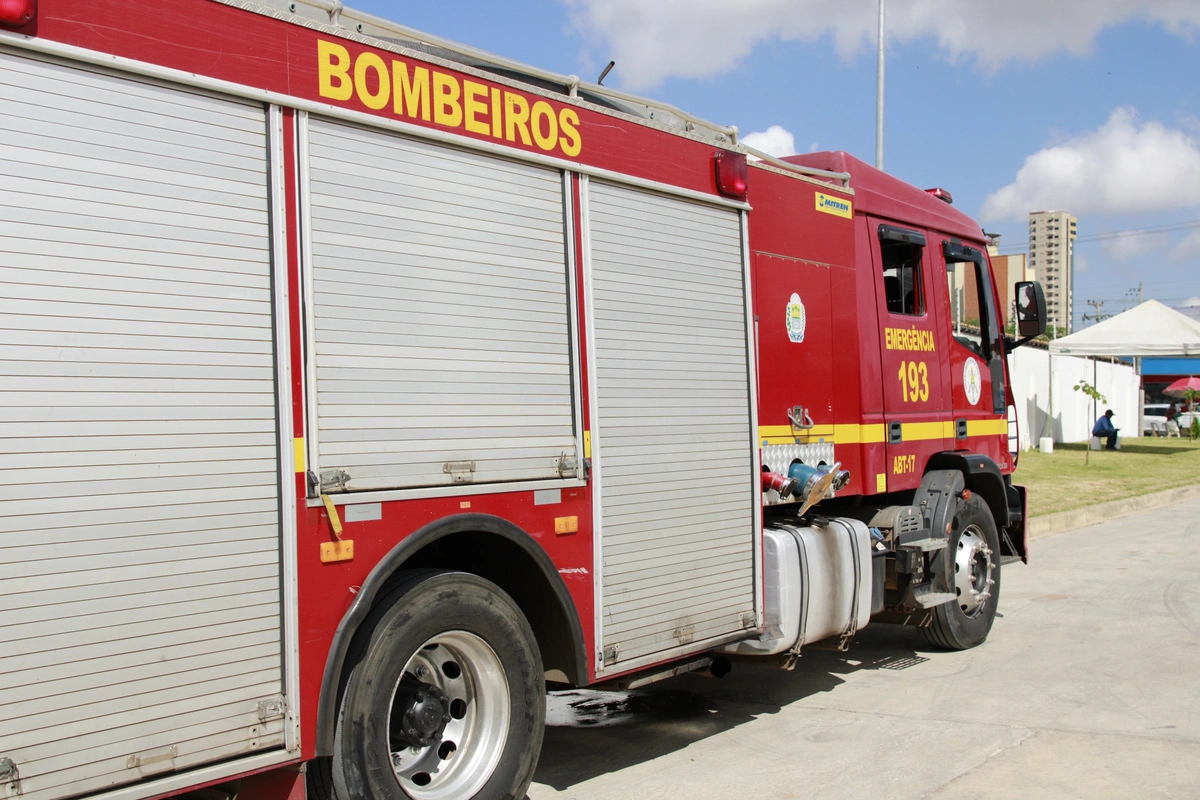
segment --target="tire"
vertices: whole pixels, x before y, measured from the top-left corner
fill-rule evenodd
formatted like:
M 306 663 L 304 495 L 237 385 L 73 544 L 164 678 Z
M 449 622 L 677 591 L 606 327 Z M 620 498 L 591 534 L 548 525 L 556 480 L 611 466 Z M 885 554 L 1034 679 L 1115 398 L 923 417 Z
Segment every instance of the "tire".
M 956 593 L 957 600 L 937 606 L 933 609 L 931 625 L 920 628 L 927 640 L 936 646 L 950 650 L 965 650 L 981 644 L 988 636 L 996 614 L 1000 588 L 1000 552 L 997 528 L 989 508 L 978 494 L 972 494 L 969 499 L 959 501 L 955 511 L 948 547 L 933 560 L 934 579 Z
M 415 572 L 380 605 L 365 652 L 351 673 L 342 703 L 330 768 L 334 796 L 340 800 L 520 800 L 531 782 L 541 748 L 545 715 L 545 684 L 540 654 L 530 627 L 515 602 L 496 585 L 469 573 L 427 571 Z

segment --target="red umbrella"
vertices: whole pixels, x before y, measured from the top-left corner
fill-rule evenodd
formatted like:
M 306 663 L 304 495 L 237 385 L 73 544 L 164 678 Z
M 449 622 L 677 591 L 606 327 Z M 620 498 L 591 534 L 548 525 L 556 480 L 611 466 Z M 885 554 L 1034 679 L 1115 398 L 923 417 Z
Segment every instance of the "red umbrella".
M 1163 394 L 1181 399 L 1188 390 L 1200 391 L 1200 377 L 1191 376 L 1177 380 L 1163 390 Z

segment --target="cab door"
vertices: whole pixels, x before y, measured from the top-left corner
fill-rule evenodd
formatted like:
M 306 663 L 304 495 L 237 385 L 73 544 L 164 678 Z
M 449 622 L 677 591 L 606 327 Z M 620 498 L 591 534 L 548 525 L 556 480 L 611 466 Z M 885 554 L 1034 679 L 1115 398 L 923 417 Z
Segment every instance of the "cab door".
M 879 319 L 883 401 L 887 448 L 885 476 L 886 487 L 878 486 L 879 491 L 897 491 L 918 487 L 925 463 L 931 455 L 945 449 L 949 404 L 939 350 L 933 263 L 924 230 L 872 220 L 877 313 Z
M 982 249 L 942 238 L 935 255 L 945 271 L 952 301 L 948 306 L 950 336 L 949 341 L 950 394 L 954 425 L 954 440 L 948 449 L 964 449 L 988 455 L 999 464 L 1007 461 L 1006 377 L 999 310 L 995 300 L 995 291 L 986 254 Z

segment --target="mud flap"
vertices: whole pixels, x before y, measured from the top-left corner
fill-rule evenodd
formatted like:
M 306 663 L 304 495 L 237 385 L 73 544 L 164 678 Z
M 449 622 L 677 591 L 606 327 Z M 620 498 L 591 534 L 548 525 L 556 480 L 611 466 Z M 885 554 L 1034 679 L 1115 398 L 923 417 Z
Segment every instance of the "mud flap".
M 999 529 L 1001 541 L 1001 556 L 1008 558 L 1018 558 L 1024 563 L 1029 564 L 1027 513 L 1027 492 L 1024 486 L 1009 484 L 1006 488 L 1009 511 L 1009 526 Z

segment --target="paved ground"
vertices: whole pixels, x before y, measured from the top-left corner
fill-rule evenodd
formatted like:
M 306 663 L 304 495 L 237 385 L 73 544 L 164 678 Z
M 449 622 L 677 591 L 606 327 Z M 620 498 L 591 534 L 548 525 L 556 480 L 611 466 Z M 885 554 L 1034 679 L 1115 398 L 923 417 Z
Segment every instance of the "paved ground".
M 689 676 L 662 682 L 633 697 L 600 696 L 591 704 L 593 725 L 582 724 L 579 711 L 567 715 L 569 698 L 557 699 L 558 721 L 574 724 L 550 726 L 530 800 L 669 800 L 825 798 L 1128 798 L 1200 798 L 1200 498 L 1034 541 L 1033 564 L 1005 567 L 999 617 L 986 644 L 972 651 L 950 654 L 929 649 L 917 631 L 880 625 L 865 629 L 847 654 L 809 649 L 793 673 L 740 664 L 723 680 Z

